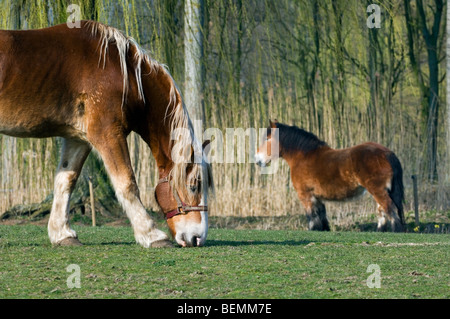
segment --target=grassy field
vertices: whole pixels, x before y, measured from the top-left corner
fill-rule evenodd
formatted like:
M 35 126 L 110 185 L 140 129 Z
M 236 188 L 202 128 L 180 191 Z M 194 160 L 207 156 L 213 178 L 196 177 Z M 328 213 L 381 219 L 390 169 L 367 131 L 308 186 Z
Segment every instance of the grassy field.
M 64 247 L 52 248 L 48 240 L 45 227 L 34 225 L 0 225 L 0 298 L 237 298 L 241 299 L 250 298 L 450 298 L 449 258 L 450 254 L 450 234 L 404 234 L 361 232 L 331 232 L 327 233 L 299 231 L 211 229 L 206 246 L 201 248 L 144 249 L 135 244 L 130 227 L 99 227 L 75 226 L 84 247 Z M 373 272 L 366 272 L 370 264 L 378 264 L 380 271 L 380 288 L 369 288 L 366 281 Z M 80 270 L 80 288 L 69 288 L 66 281 L 73 273 L 67 271 L 67 267 L 72 264 L 78 265 Z

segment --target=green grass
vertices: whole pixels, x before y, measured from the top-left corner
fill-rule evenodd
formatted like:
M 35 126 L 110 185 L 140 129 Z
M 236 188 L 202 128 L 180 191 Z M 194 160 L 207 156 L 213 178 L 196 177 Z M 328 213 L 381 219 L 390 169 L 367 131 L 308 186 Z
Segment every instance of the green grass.
M 240 230 L 210 229 L 207 245 L 201 248 L 145 249 L 135 244 L 131 227 L 98 227 L 74 226 L 85 246 L 52 248 L 48 240 L 45 227 L 30 225 L 0 226 L 0 298 L 341 298 L 450 298 L 449 260 L 450 234 L 406 234 L 359 232 L 328 232 Z M 65 270 L 70 263 L 79 265 L 81 272 L 81 288 L 67 288 L 67 278 L 72 274 Z M 368 288 L 366 282 L 369 275 L 366 268 L 371 264 L 379 265 L 381 272 L 381 288 Z

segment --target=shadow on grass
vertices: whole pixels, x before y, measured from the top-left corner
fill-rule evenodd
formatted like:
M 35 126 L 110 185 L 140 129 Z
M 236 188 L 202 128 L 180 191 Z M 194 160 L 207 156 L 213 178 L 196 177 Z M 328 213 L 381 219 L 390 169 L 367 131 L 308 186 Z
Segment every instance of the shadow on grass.
M 82 246 L 68 246 L 52 245 L 50 242 L 46 243 L 39 243 L 17 242 L 9 242 L 1 243 L 0 241 L 0 248 L 14 247 L 31 248 L 37 248 L 60 249 L 65 249 L 69 248 L 69 249 L 74 247 L 79 249 L 84 247 L 113 246 L 137 246 L 136 242 L 95 242 L 97 243 L 91 242 L 82 242 Z
M 132 241 L 114 241 L 108 242 L 110 241 L 107 241 L 103 242 L 91 242 L 85 243 L 87 242 L 82 242 L 82 245 L 85 246 L 134 246 L 132 245 L 136 246 L 137 244 L 136 242 Z
M 295 241 L 296 240 L 277 241 L 263 240 L 265 241 L 257 240 L 238 241 L 228 240 L 207 240 L 205 246 L 205 247 L 214 246 L 253 246 L 262 245 L 266 246 L 266 245 L 289 246 L 305 246 L 315 242 L 307 240 L 303 240 Z

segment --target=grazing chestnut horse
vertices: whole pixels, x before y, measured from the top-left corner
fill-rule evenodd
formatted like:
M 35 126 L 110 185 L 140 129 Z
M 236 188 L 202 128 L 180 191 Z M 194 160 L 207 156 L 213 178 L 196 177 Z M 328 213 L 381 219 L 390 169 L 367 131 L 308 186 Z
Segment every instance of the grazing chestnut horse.
M 403 206 L 404 192 L 402 178 L 402 167 L 396 155 L 389 149 L 381 145 L 371 142 L 344 149 L 335 150 L 312 134 L 295 126 L 291 126 L 271 121 L 267 133 L 267 138 L 259 148 L 256 155 L 256 162 L 263 167 L 278 157 L 285 159 L 290 167 L 292 183 L 306 211 L 309 230 L 330 230 L 323 200 L 340 201 L 356 197 L 366 190 L 372 195 L 378 205 L 378 231 L 386 231 L 386 217 L 390 222 L 392 231 L 401 231 L 403 227 Z M 270 154 L 273 149 L 278 149 L 278 156 Z M 277 130 L 275 135 L 273 130 Z
M 126 137 L 132 130 L 140 135 L 150 148 L 157 164 L 160 180 L 156 188 L 156 197 L 166 217 L 170 231 L 178 244 L 184 246 L 200 246 L 204 244 L 208 232 L 207 213 L 207 195 L 212 185 L 210 166 L 204 161 L 202 149 L 194 137 L 192 125 L 178 89 L 171 76 L 162 65 L 150 58 L 134 40 L 125 36 L 115 28 L 94 21 L 81 21 L 81 28 L 70 28 L 65 24 L 38 30 L 20 31 L 0 31 L 0 133 L 18 137 L 32 137 L 43 138 L 57 136 L 64 138 L 60 162 L 56 173 L 53 204 L 48 224 L 48 232 L 52 245 L 80 245 L 76 233 L 69 226 L 69 200 L 86 157 L 93 148 L 102 158 L 118 198 L 132 224 L 136 241 L 144 247 L 163 247 L 172 245 L 166 233 L 156 228 L 155 223 L 147 213 L 141 201 L 130 159 Z M 175 130 L 189 136 L 177 139 Z M 175 146 L 182 151 L 172 152 Z M 195 152 L 197 161 L 191 161 Z

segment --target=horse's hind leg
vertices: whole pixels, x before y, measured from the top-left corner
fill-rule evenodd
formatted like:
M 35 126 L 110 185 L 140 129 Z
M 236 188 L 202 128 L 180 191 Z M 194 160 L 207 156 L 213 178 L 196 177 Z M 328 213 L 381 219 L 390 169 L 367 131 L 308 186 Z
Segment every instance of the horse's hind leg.
M 127 142 L 124 136 L 120 134 L 110 134 L 104 132 L 88 135 L 89 140 L 99 153 L 105 165 L 116 193 L 118 199 L 125 211 L 132 225 L 136 242 L 146 248 L 153 247 L 166 247 L 171 246 L 168 236 L 162 231 L 156 228 L 156 224 L 147 213 L 140 199 L 139 192 L 135 179 L 129 155 Z
M 373 196 L 378 205 L 378 220 L 377 231 L 381 231 L 383 232 L 387 230 L 387 220 L 390 222 L 392 231 L 396 232 L 400 232 L 403 228 L 399 218 L 395 210 L 395 206 L 388 193 L 386 189 L 382 190 L 384 191 L 376 192 L 372 193 Z
M 392 203 L 389 207 L 388 214 L 390 220 L 391 226 L 391 230 L 394 232 L 403 232 L 403 226 L 397 213 L 394 208 L 396 206 Z
M 383 208 L 380 204 L 377 204 L 378 221 L 377 226 L 377 231 L 381 232 L 385 232 L 387 230 L 387 226 L 386 219 L 385 211 Z
M 79 245 L 75 231 L 70 228 L 69 223 L 69 203 L 71 194 L 74 188 L 84 162 L 91 149 L 89 145 L 83 142 L 68 139 L 64 139 L 61 154 L 59 165 L 55 176 L 54 197 L 50 216 L 48 224 L 48 232 L 51 243 L 55 245 Z

